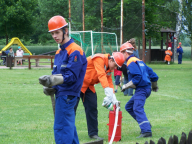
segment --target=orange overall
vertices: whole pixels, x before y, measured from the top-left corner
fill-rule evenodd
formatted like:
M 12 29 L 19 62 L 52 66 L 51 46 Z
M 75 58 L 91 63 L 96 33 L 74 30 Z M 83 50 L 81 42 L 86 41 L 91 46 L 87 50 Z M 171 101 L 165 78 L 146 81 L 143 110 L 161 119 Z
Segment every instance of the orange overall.
M 95 90 L 94 85 L 100 82 L 103 88 L 109 87 L 114 89 L 111 74 L 112 71 L 108 69 L 108 57 L 111 55 L 107 54 L 96 54 L 87 58 L 87 63 L 88 61 L 86 72 L 81 90 L 80 98 L 82 99 L 85 110 L 87 123 L 88 133 L 88 134 L 90 137 L 96 135 L 98 136 L 98 120 L 97 99 L 97 95 Z M 75 112 L 78 106 L 79 100 L 78 99 L 75 109 Z
M 96 92 L 94 86 L 96 84 L 100 82 L 103 88 L 109 87 L 114 89 L 114 88 L 111 75 L 112 70 L 107 70 L 108 66 L 108 57 L 111 55 L 107 54 L 95 54 L 95 55 L 88 57 L 87 60 L 88 62 L 86 72 L 84 79 L 83 85 L 81 89 L 81 92 L 85 93 L 85 92 L 88 88 L 93 92 L 95 93 Z
M 170 50 L 169 50 L 165 51 L 166 56 L 165 54 L 165 59 L 163 60 L 168 61 L 170 62 L 171 61 L 172 51 Z

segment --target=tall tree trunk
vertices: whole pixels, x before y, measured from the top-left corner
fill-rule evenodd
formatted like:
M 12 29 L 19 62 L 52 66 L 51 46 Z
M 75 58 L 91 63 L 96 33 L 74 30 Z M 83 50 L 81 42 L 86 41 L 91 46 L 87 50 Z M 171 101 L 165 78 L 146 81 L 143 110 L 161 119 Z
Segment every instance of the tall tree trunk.
M 8 43 L 8 37 L 7 28 L 5 24 L 5 26 L 6 36 L 5 34 L 6 38 L 6 46 Z
M 178 42 L 181 30 L 181 26 L 182 14 L 181 16 L 182 12 L 183 4 L 182 5 L 182 0 L 178 0 L 179 4 L 180 2 L 179 13 L 178 12 L 176 17 L 177 21 L 176 26 L 176 31 L 175 38 L 177 39 L 174 39 L 174 60 L 177 60 L 177 50 Z
M 190 42 L 191 48 L 191 61 L 192 59 L 192 36 L 191 39 L 191 44 Z
M 8 35 L 6 33 L 6 46 L 8 43 Z

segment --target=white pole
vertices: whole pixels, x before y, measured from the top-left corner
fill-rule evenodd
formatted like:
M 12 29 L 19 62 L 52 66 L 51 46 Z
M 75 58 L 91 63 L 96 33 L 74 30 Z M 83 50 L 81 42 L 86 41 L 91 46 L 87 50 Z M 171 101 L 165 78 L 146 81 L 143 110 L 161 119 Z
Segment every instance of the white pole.
M 120 45 L 122 45 L 123 41 L 123 0 L 121 0 L 121 20 L 120 33 Z
M 115 33 L 116 40 L 117 52 L 118 50 L 118 44 L 117 39 L 117 35 Z
M 94 55 L 93 46 L 93 32 L 91 30 L 91 45 L 92 51 L 92 55 Z

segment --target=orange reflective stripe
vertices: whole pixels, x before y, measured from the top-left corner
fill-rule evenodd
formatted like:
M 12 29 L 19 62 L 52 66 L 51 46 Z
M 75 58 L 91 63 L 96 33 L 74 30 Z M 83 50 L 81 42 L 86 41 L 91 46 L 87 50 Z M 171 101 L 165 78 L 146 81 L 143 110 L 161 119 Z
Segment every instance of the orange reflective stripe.
M 79 51 L 81 55 L 83 55 L 83 51 L 81 47 L 75 43 L 71 43 L 66 49 L 68 53 L 68 55 L 69 55 L 75 51 Z
M 135 57 L 131 57 L 127 62 L 127 65 L 128 67 L 131 62 L 141 61 L 141 60 Z
M 59 54 L 61 50 L 61 47 L 60 49 L 56 51 L 56 54 Z

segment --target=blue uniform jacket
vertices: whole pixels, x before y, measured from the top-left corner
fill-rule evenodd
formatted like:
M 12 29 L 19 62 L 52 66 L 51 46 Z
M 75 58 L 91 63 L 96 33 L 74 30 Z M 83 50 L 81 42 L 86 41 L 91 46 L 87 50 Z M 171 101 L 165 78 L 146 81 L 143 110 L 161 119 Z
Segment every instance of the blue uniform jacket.
M 178 47 L 180 48 L 177 48 L 177 53 L 182 54 L 183 52 L 183 51 L 182 47 Z
M 79 97 L 80 96 L 80 92 L 83 82 L 86 71 L 87 65 L 87 60 L 85 55 L 81 47 L 75 43 L 73 39 L 72 39 L 65 44 L 59 47 L 61 48 L 56 52 L 54 64 L 52 74 L 62 74 L 62 75 L 64 79 L 64 83 L 60 85 L 57 85 L 52 88 L 55 88 L 56 90 L 56 94 L 55 92 L 56 97 L 66 95 L 70 95 Z
M 128 57 L 126 61 L 127 63 L 127 72 L 129 76 L 130 74 L 130 81 L 131 79 L 133 83 L 136 87 L 136 89 L 143 88 L 151 88 L 151 82 L 154 82 L 158 80 L 158 77 L 156 73 L 142 61 L 138 59 L 132 55 Z

